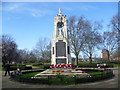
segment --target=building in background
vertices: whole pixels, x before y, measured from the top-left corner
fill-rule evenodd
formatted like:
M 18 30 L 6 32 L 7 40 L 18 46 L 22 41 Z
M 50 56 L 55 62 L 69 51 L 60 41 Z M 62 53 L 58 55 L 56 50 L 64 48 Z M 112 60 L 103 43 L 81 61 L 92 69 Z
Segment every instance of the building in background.
M 110 60 L 109 59 L 109 51 L 105 49 L 103 49 L 102 52 L 102 59 Z

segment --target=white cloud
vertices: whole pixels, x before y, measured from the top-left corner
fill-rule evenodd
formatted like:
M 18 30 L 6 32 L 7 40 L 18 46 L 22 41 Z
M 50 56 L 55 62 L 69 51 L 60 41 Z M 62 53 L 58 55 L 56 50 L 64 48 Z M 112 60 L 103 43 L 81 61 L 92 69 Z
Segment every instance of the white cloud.
M 3 11 L 11 12 L 14 13 L 18 13 L 23 14 L 30 15 L 34 17 L 39 17 L 49 14 L 53 13 L 53 11 L 48 9 L 44 9 L 43 7 L 39 7 L 37 8 L 29 6 L 28 3 L 15 3 L 9 4 L 8 2 L 7 6 L 5 3 L 3 6 Z
M 54 13 L 57 11 L 53 11 L 53 10 L 48 8 L 44 8 L 44 7 L 48 7 L 50 5 L 46 4 L 40 4 L 40 6 L 36 6 L 35 4 L 27 3 L 3 3 L 3 11 L 5 11 L 9 12 L 22 14 L 29 15 L 33 17 L 39 17 L 44 16 L 49 14 L 49 15 Z M 70 11 L 79 10 L 88 11 L 92 9 L 93 9 L 97 8 L 95 6 L 85 5 L 87 4 L 83 4 L 79 6 L 74 6 L 74 5 L 70 7 L 67 7 L 67 5 L 63 7 L 62 8 L 66 10 L 72 12 Z M 57 6 L 54 6 L 50 8 L 54 8 Z
M 75 10 L 87 11 L 97 9 L 97 7 L 89 5 L 83 4 L 81 4 L 78 6 L 79 5 L 75 6 L 75 5 L 67 7 L 68 6 L 64 7 L 62 8 L 64 9 L 71 12 Z
M 90 6 L 82 5 L 84 6 L 80 6 L 79 9 L 86 11 L 93 9 L 97 9 L 96 8 L 95 6 Z
M 3 10 L 4 11 L 14 11 L 20 8 L 25 4 L 21 3 L 11 3 L 13 4 L 9 3 L 4 3 L 2 4 Z
M 12 5 L 9 9 L 10 10 L 14 10 L 20 7 L 20 5 L 16 4 Z

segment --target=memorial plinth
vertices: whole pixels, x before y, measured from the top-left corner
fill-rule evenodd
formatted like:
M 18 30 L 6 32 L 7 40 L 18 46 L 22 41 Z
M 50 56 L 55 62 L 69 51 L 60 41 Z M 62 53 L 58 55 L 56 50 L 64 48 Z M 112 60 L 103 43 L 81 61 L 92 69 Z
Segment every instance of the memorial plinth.
M 51 55 L 52 59 L 51 57 L 51 64 L 69 64 L 71 63 L 70 52 L 69 40 L 68 36 L 67 27 L 68 29 L 67 25 L 67 21 L 66 16 L 63 15 L 61 9 L 59 9 L 59 13 L 58 13 L 56 17 L 55 15 L 54 22 L 54 30 L 52 40 Z

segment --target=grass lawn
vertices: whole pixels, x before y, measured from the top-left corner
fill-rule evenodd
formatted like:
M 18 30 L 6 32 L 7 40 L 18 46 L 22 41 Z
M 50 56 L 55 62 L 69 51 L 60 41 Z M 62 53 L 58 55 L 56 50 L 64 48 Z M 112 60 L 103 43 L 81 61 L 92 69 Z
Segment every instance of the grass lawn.
M 2 71 L 2 66 L 0 66 L 0 71 Z
M 113 64 L 114 67 L 120 67 L 120 64 Z
M 0 64 L 0 71 L 2 71 L 2 64 Z
M 94 72 L 90 73 L 90 75 L 98 75 L 104 73 L 102 72 Z
M 39 73 L 40 72 L 35 72 L 33 73 L 34 72 L 30 73 L 22 74 L 21 77 L 26 78 L 28 78 L 29 76 L 29 78 Z
M 90 64 L 90 62 L 79 62 L 79 64 Z M 97 64 L 97 62 L 92 62 L 92 64 Z

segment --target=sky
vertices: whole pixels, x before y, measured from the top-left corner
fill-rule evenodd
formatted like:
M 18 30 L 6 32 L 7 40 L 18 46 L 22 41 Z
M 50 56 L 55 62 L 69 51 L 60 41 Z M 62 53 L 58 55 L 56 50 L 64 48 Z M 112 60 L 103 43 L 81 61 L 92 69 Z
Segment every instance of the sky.
M 62 14 L 67 16 L 68 19 L 71 16 L 77 16 L 77 17 L 81 16 L 81 15 L 85 17 L 89 20 L 94 21 L 98 21 L 102 22 L 103 28 L 100 32 L 107 30 L 107 23 L 108 25 L 110 21 L 113 16 L 117 14 L 118 8 L 118 3 L 116 2 L 3 2 L 2 5 L 2 34 L 6 34 L 11 35 L 14 39 L 18 46 L 18 49 L 26 49 L 30 50 L 34 49 L 37 42 L 38 42 L 39 38 L 45 38 L 43 37 L 49 38 L 50 41 L 52 38 L 52 34 L 54 30 L 54 26 L 53 22 L 54 18 L 58 13 L 58 9 L 61 8 L 62 10 Z

